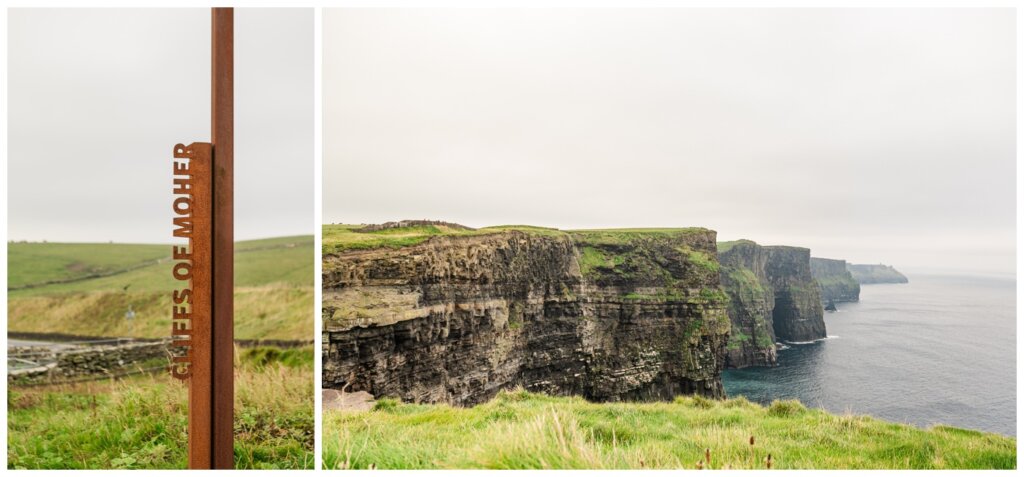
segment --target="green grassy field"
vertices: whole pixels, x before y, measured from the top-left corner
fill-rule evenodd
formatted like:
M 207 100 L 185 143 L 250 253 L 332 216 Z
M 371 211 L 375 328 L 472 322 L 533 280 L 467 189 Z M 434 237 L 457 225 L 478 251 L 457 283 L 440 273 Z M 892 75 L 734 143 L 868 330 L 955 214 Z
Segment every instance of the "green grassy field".
M 182 284 L 171 277 L 170 245 L 26 243 L 8 243 L 8 330 L 14 332 L 62 333 L 89 336 L 126 336 L 155 338 L 169 336 L 171 317 L 171 292 Z M 239 339 L 310 340 L 313 336 L 314 239 L 312 235 L 237 242 L 235 257 L 235 336 Z M 130 305 L 137 317 L 130 323 L 123 318 Z
M 83 279 L 93 275 L 109 273 L 168 257 L 170 248 L 165 245 L 135 244 L 122 245 L 81 243 L 8 243 L 8 289 L 16 289 L 30 285 L 43 283 L 54 280 Z
M 110 380 L 64 385 L 8 389 L 8 469 L 133 469 L 146 468 L 181 469 L 187 466 L 187 419 L 186 415 L 187 387 L 165 374 L 137 376 L 123 380 Z M 310 469 L 313 465 L 314 428 L 313 399 L 313 352 L 311 347 L 284 350 L 264 347 L 237 351 L 235 386 L 235 467 L 249 469 L 275 468 L 292 469 Z
M 1013 469 L 1016 464 L 1016 441 L 1012 438 L 937 425 L 927 430 L 856 415 L 835 415 L 806 408 L 794 401 L 782 401 L 765 408 L 741 398 L 719 401 L 684 396 L 671 403 L 590 403 L 578 398 L 552 397 L 517 391 L 502 393 L 491 402 L 471 408 L 454 408 L 449 406 L 404 404 L 388 399 L 378 401 L 372 411 L 327 411 L 324 416 L 324 467 L 331 469 L 412 469 L 437 468 L 534 469 L 637 469 L 641 468 L 688 469 L 766 469 L 770 463 L 774 469 Z

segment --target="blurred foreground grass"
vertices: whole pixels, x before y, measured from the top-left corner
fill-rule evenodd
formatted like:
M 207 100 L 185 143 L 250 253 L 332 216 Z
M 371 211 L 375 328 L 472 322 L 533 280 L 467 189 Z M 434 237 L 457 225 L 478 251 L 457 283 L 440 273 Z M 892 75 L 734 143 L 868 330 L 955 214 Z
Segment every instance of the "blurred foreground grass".
M 8 467 L 12 469 L 181 469 L 187 467 L 187 386 L 164 374 L 139 376 L 123 379 L 38 387 L 11 387 L 8 391 Z M 236 349 L 235 396 L 235 467 L 241 469 L 311 469 L 313 465 L 314 432 L 313 393 L 313 352 L 311 347 L 293 349 L 261 348 Z
M 807 409 L 796 401 L 783 401 L 764 407 L 741 398 L 717 401 L 696 397 L 681 397 L 670 403 L 591 403 L 579 398 L 553 397 L 519 391 L 501 393 L 492 401 L 469 409 L 442 405 L 403 404 L 389 398 L 378 401 L 372 411 L 327 411 L 324 416 L 324 467 L 330 469 L 421 469 L 425 468 L 494 469 L 630 469 L 653 468 L 678 469 L 776 469 L 1013 469 L 1017 463 L 1015 438 L 943 426 L 922 429 L 857 415 L 834 415 L 821 410 Z

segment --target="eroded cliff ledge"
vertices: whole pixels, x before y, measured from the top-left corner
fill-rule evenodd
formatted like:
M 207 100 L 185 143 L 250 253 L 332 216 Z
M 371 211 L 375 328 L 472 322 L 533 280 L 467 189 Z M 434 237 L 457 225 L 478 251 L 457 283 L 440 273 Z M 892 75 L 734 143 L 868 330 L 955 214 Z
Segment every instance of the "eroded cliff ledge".
M 353 226 L 325 226 L 323 285 L 323 386 L 418 402 L 443 402 L 465 406 L 489 400 L 500 390 L 516 387 L 557 395 L 578 395 L 597 401 L 670 399 L 677 394 L 724 395 L 720 377 L 729 330 L 725 296 L 720 287 L 714 231 L 703 229 L 651 229 L 565 232 L 559 230 L 516 227 L 464 230 L 430 228 L 426 231 L 394 229 L 355 235 Z
M 812 257 L 810 262 L 812 275 L 819 285 L 823 303 L 855 302 L 859 301 L 860 285 L 848 270 L 846 260 L 841 260 Z
M 826 338 L 826 333 L 819 287 L 811 275 L 809 249 L 783 246 L 762 246 L 748 240 L 719 243 L 718 253 L 721 269 L 721 281 L 729 297 L 728 314 L 733 328 L 726 351 L 726 367 L 736 368 L 752 366 L 773 366 L 776 362 L 776 341 L 805 342 Z

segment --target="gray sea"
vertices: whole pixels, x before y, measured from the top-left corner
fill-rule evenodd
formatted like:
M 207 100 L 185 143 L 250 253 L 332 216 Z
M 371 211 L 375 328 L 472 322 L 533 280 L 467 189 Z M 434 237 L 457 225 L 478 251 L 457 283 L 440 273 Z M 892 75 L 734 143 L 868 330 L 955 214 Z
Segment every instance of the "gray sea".
M 775 399 L 798 399 L 806 405 L 839 413 L 850 412 L 926 427 L 937 423 L 1016 436 L 1016 279 L 982 276 L 908 275 L 910 284 L 863 285 L 859 303 L 839 303 L 839 311 L 824 314 L 829 339 L 802 345 L 791 345 L 779 352 L 779 367 L 727 370 L 722 377 L 728 396 L 742 395 L 753 401 L 768 403 Z

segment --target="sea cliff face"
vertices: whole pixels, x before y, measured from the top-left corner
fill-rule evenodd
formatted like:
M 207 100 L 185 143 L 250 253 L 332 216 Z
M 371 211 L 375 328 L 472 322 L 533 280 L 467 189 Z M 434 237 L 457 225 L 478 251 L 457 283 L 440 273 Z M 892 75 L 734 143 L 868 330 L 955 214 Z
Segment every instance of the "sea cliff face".
M 854 302 L 859 301 L 860 285 L 847 269 L 847 264 L 845 260 L 841 260 L 812 257 L 810 262 L 812 275 L 819 285 L 822 299 L 824 303 Z
M 703 229 L 565 232 L 547 229 L 484 229 L 428 237 L 421 241 L 403 238 L 408 246 L 347 250 L 325 244 L 323 279 L 323 386 L 411 401 L 471 405 L 491 399 L 499 390 L 517 387 L 557 395 L 578 395 L 597 401 L 669 399 L 678 394 L 724 395 L 720 378 L 729 331 L 726 298 L 720 287 L 714 232 Z
M 847 264 L 847 268 L 857 282 L 861 284 L 902 283 L 908 283 L 908 278 L 891 266 L 880 264 L 875 265 L 871 264 Z
M 819 287 L 812 277 L 810 269 L 810 250 L 806 248 L 782 246 L 765 247 L 769 254 L 766 270 L 766 274 L 775 291 L 775 307 L 773 311 L 773 328 L 778 339 L 790 342 L 806 342 L 826 338 L 826 333 Z
M 810 273 L 810 251 L 805 248 L 778 246 L 762 246 L 747 240 L 719 243 L 720 274 L 723 286 L 729 297 L 728 313 L 732 324 L 732 331 L 726 351 L 726 367 L 736 368 L 755 366 L 773 366 L 776 362 L 776 341 L 803 342 L 824 338 L 826 334 L 819 288 Z
M 769 255 L 765 248 L 753 242 L 744 240 L 720 245 L 719 251 L 720 273 L 722 284 L 730 300 L 727 310 L 731 323 L 731 332 L 726 351 L 726 368 L 739 368 L 751 366 L 774 366 L 776 362 L 776 339 L 773 327 L 773 312 L 775 305 L 775 293 L 766 275 L 767 262 Z

